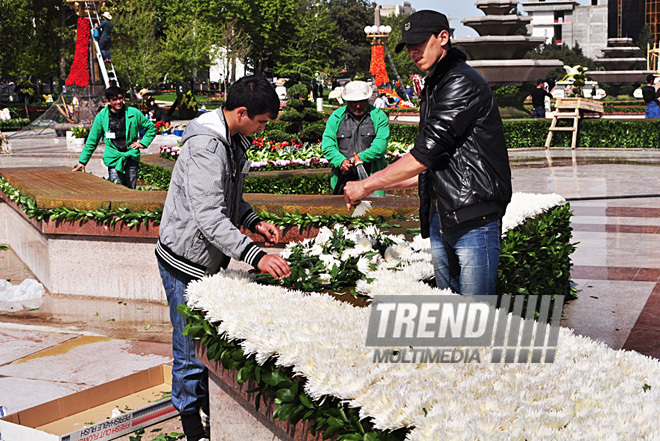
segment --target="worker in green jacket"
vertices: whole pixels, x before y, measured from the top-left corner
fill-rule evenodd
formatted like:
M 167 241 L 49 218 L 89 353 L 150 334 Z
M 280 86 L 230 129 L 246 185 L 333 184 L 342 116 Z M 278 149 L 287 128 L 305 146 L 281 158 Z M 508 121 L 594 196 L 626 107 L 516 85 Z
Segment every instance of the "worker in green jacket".
M 117 86 L 110 86 L 105 93 L 107 105 L 96 117 L 79 158 L 79 163 L 72 171 L 84 170 L 103 135 L 105 146 L 103 157 L 103 162 L 108 168 L 110 181 L 120 184 L 132 189 L 136 188 L 140 154 L 139 149 L 148 147 L 158 132 L 155 126 L 139 109 L 124 105 L 124 92 Z M 137 141 L 140 130 L 144 131 L 144 135 L 141 141 Z
M 382 110 L 374 107 L 368 102 L 372 95 L 372 88 L 365 81 L 352 81 L 346 85 L 342 93 L 342 98 L 347 104 L 333 112 L 326 124 L 322 142 L 322 148 L 323 156 L 333 165 L 331 183 L 333 194 L 343 194 L 343 188 L 346 182 L 359 179 L 356 172 L 355 163 L 350 159 L 356 154 L 364 165 L 366 172 L 370 175 L 386 167 L 387 163 L 385 157 L 390 131 L 388 117 Z M 384 196 L 385 191 L 378 191 L 373 194 Z

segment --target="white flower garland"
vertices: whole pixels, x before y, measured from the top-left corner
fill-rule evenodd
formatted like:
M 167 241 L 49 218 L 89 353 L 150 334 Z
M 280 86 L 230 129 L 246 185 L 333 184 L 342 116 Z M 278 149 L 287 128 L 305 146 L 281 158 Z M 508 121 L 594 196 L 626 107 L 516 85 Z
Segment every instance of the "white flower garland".
M 326 295 L 289 290 L 281 287 L 258 285 L 245 273 L 227 271 L 191 284 L 187 292 L 189 306 L 206 312 L 208 321 L 219 322 L 218 330 L 225 339 L 240 340 L 244 353 L 254 355 L 259 364 L 274 356 L 278 366 L 287 367 L 306 378 L 305 392 L 315 400 L 332 395 L 359 409 L 362 418 L 370 418 L 377 429 L 390 430 L 410 427 L 409 441 L 448 439 L 485 440 L 535 440 L 660 439 L 660 365 L 658 361 L 634 352 L 615 351 L 602 344 L 561 329 L 555 362 L 546 364 L 492 364 L 488 347 L 482 358 L 483 363 L 461 364 L 412 364 L 374 363 L 372 349 L 365 346 L 370 308 L 359 308 L 337 301 Z M 373 284 L 358 283 L 358 289 L 371 295 L 412 294 L 422 295 L 455 294 L 435 289 L 418 280 L 429 268 L 428 262 L 416 261 L 395 273 L 381 268 L 371 275 Z M 521 218 L 535 215 L 561 198 L 520 196 L 515 197 L 507 212 L 509 226 Z M 406 245 L 414 251 L 428 252 L 427 242 L 416 239 Z

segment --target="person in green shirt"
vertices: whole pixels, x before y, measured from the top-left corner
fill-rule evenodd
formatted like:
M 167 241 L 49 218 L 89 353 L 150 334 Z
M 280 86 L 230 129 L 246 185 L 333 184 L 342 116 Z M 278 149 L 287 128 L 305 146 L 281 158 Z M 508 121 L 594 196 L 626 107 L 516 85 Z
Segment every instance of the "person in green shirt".
M 387 164 L 385 157 L 390 130 L 388 117 L 383 111 L 369 104 L 369 100 L 372 95 L 372 88 L 365 81 L 352 81 L 346 85 L 342 93 L 342 98 L 347 104 L 333 112 L 327 122 L 322 141 L 322 155 L 333 165 L 331 183 L 333 194 L 343 194 L 343 188 L 346 182 L 358 180 L 355 164 L 349 160 L 356 154 L 363 163 L 366 171 L 369 175 L 385 168 Z M 374 195 L 384 196 L 385 191 L 376 191 Z
M 132 189 L 136 188 L 140 154 L 139 149 L 148 147 L 158 132 L 155 126 L 139 109 L 125 105 L 123 92 L 118 86 L 111 86 L 106 89 L 105 95 L 107 104 L 101 112 L 96 116 L 84 147 L 79 158 L 79 163 L 73 170 L 74 172 L 80 170 L 84 172 L 86 167 L 102 136 L 105 143 L 105 148 L 103 154 L 103 162 L 108 168 L 109 180 Z M 138 142 L 138 137 L 141 130 L 145 132 L 142 139 Z

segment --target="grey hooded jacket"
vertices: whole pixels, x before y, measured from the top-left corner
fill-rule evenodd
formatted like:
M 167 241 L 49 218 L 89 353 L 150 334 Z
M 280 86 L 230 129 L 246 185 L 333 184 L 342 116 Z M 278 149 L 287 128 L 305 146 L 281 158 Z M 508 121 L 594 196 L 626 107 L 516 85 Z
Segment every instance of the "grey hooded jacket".
M 193 278 L 215 273 L 228 265 L 230 258 L 242 260 L 255 267 L 266 253 L 256 246 L 251 239 L 240 232 L 240 224 L 251 230 L 261 221 L 242 196 L 244 181 L 250 167 L 245 158 L 245 151 L 250 145 L 250 139 L 239 134 L 231 137 L 221 108 L 213 112 L 205 113 L 188 124 L 182 139 L 182 147 L 174 168 L 162 216 L 156 253 L 159 262 L 174 272 L 179 272 Z

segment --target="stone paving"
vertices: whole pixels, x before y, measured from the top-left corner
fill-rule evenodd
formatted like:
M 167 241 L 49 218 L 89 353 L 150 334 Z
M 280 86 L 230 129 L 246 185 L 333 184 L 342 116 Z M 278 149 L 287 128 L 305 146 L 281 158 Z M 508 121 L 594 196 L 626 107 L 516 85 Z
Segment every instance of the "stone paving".
M 576 333 L 600 340 L 613 348 L 631 349 L 660 359 L 660 193 L 660 152 L 647 150 L 563 149 L 529 149 L 510 152 L 513 169 L 514 192 L 560 193 L 569 200 L 573 209 L 574 240 L 579 243 L 573 258 L 572 278 L 579 291 L 579 298 L 566 306 L 563 325 L 574 329 Z M 112 300 L 49 295 L 40 309 L 17 315 L 0 313 L 0 404 L 15 412 L 153 366 L 171 361 L 169 327 L 167 306 L 159 304 L 124 304 Z M 50 137 L 36 142 L 21 140 L 14 143 L 12 155 L 0 155 L 0 167 L 64 166 L 71 167 L 76 164 L 77 154 L 67 150 L 63 138 L 57 143 Z M 0 251 L 0 278 L 10 279 L 14 284 L 34 276 L 10 250 Z M 108 172 L 100 161 L 102 148 L 98 148 L 87 170 L 102 177 Z M 166 432 L 181 431 L 178 420 L 174 419 L 159 425 Z M 148 430 L 143 439 L 148 441 L 158 436 Z

